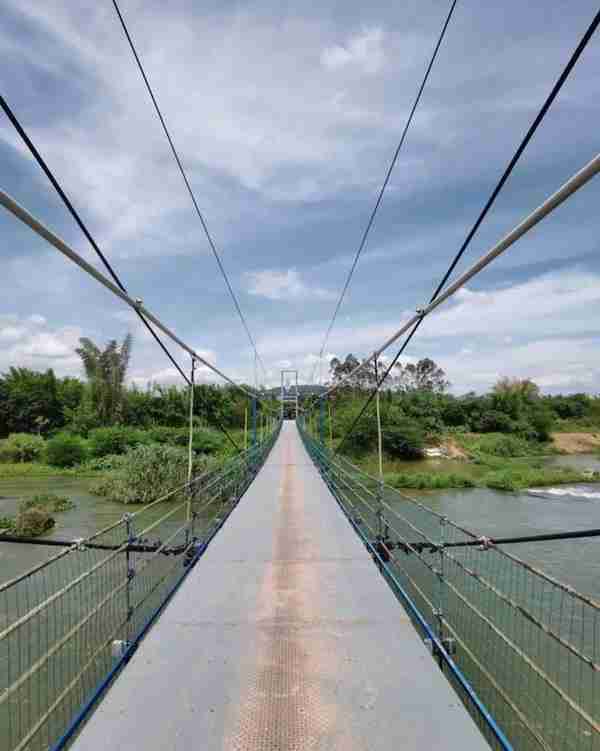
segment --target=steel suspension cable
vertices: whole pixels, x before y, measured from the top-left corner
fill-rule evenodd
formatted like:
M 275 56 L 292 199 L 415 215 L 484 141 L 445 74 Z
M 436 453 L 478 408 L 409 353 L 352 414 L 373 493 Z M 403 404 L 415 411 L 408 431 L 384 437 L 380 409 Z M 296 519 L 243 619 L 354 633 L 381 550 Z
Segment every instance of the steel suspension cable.
M 115 282 L 124 293 L 128 291 L 105 255 L 100 248 L 83 221 L 79 213 L 75 208 L 44 159 L 28 135 L 4 97 L 0 94 L 0 106 L 38 164 L 58 194 L 67 209 Z M 187 376 L 142 314 L 136 310 L 137 315 L 183 378 L 187 381 Z
M 116 284 L 122 292 L 128 294 L 127 290 L 111 263 L 102 251 L 78 212 L 64 191 L 57 179 L 4 97 L 0 94 L 0 106 L 38 164 L 52 185 L 64 204 Z M 148 321 L 138 308 L 134 310 L 136 314 L 185 381 L 190 386 L 190 381 L 187 376 Z M 237 445 L 223 425 L 217 420 L 216 425 L 226 436 L 236 449 L 240 450 Z
M 533 136 L 537 130 L 590 40 L 600 24 L 600 11 L 598 11 L 571 56 L 525 135 L 476 220 L 430 299 L 429 303 L 435 301 L 443 289 L 452 273 L 461 259 L 504 186 Z M 372 402 L 375 395 L 385 381 L 424 320 L 422 316 L 416 322 L 401 347 L 384 372 L 381 378 L 377 380 L 376 384 L 361 410 L 336 449 L 336 454 L 350 435 Z
M 245 317 L 221 259 L 205 218 L 199 206 L 186 172 L 152 88 L 123 16 L 116 0 L 112 0 L 114 8 L 151 100 L 183 180 L 212 252 L 228 290 L 234 305 L 257 359 L 266 375 L 266 369 L 257 349 L 255 341 L 251 333 Z
M 358 262 L 366 244 L 370 232 L 392 174 L 426 85 L 453 14 L 457 0 L 453 0 L 436 43 L 435 47 L 411 109 L 399 141 L 388 168 L 382 185 L 366 226 L 364 230 L 357 250 L 340 295 L 336 304 L 333 315 L 327 329 L 319 355 L 319 362 L 322 357 L 329 338 Z

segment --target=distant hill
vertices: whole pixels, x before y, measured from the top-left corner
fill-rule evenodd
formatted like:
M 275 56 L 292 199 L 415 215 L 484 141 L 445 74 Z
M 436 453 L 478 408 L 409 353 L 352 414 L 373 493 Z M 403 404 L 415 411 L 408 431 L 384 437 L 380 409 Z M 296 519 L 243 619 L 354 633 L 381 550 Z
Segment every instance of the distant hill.
M 300 398 L 308 396 L 323 394 L 327 389 L 327 387 L 315 384 L 311 385 L 298 385 L 298 394 Z M 275 398 L 279 398 L 281 393 L 281 386 L 265 389 L 265 393 Z M 296 392 L 296 387 L 292 385 L 287 388 L 284 387 L 284 392 L 286 397 L 294 396 Z

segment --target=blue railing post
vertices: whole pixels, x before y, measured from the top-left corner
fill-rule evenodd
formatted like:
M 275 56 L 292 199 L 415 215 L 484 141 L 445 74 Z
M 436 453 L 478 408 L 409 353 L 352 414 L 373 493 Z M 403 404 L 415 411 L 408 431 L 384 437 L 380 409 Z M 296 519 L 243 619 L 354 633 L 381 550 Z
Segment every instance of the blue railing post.
M 251 405 L 251 419 L 252 441 L 252 446 L 255 447 L 257 443 L 257 399 L 253 395 Z
M 319 419 L 319 436 L 321 445 L 324 446 L 325 444 L 325 404 L 324 399 L 321 399 L 319 403 L 320 404 Z

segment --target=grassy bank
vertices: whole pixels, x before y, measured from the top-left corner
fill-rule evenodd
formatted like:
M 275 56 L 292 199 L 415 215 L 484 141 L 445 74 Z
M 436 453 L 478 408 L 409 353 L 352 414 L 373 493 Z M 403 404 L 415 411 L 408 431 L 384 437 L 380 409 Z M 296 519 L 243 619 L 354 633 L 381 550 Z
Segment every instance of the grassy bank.
M 86 465 L 69 468 L 61 468 L 43 463 L 33 462 L 4 462 L 0 464 L 0 480 L 9 480 L 23 478 L 54 477 L 64 476 L 75 477 L 88 477 L 97 475 L 99 473 Z
M 451 443 L 460 446 L 465 458 L 424 459 L 409 461 L 386 458 L 384 462 L 384 472 L 386 483 L 396 488 L 415 489 L 440 489 L 485 487 L 500 490 L 514 491 L 535 486 L 549 486 L 582 482 L 600 482 L 600 473 L 568 467 L 559 467 L 548 463 L 547 457 L 559 453 L 551 443 L 541 443 L 529 442 L 499 434 L 452 434 L 441 440 L 441 446 Z M 370 474 L 376 475 L 378 471 L 377 453 L 372 452 L 359 457 L 354 457 L 353 461 Z
M 425 489 L 440 489 L 486 487 L 498 490 L 514 491 L 531 487 L 586 482 L 600 482 L 600 473 L 596 472 L 592 474 L 568 468 L 546 467 L 535 467 L 522 462 L 505 464 L 501 469 L 485 469 L 478 474 L 459 467 L 454 471 L 437 471 L 433 468 L 426 472 L 418 471 L 396 473 L 398 472 L 385 473 L 385 482 L 395 488 Z

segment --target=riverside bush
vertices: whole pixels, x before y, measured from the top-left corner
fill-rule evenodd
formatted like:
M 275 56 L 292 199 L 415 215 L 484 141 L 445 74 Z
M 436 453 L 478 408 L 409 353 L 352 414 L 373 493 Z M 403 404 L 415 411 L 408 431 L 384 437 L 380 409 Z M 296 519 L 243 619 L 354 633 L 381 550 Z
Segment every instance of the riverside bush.
M 182 448 L 165 445 L 155 444 L 130 449 L 125 455 L 120 468 L 101 480 L 92 488 L 92 492 L 105 497 L 112 501 L 124 503 L 147 503 L 185 483 L 187 479 L 188 463 L 187 451 Z M 193 472 L 197 475 L 209 468 L 213 462 L 206 457 L 194 457 Z
M 151 440 L 147 432 L 126 426 L 113 426 L 93 429 L 89 433 L 89 444 L 90 452 L 92 457 L 99 458 L 110 455 L 115 455 L 124 454 L 128 449 L 139 445 L 148 444 Z
M 163 426 L 157 426 L 147 431 L 147 434 L 152 442 L 174 446 L 187 447 L 189 439 L 189 433 L 187 428 L 174 428 Z M 223 440 L 219 434 L 214 431 L 209 429 L 196 427 L 193 434 L 192 447 L 195 454 L 213 454 L 219 451 L 223 445 Z
M 479 440 L 479 450 L 485 453 L 501 457 L 512 457 L 525 456 L 531 453 L 531 447 L 527 441 L 514 435 L 502 435 L 498 436 L 486 435 Z
M 86 458 L 87 453 L 85 444 L 82 439 L 76 436 L 65 433 L 60 433 L 48 440 L 46 448 L 46 458 L 48 463 L 54 466 L 61 467 L 71 467 L 82 463 Z
M 52 493 L 44 493 L 35 495 L 31 498 L 22 500 L 19 507 L 23 512 L 28 509 L 37 507 L 42 508 L 49 509 L 53 512 L 63 512 L 72 509 L 75 505 L 68 497 L 59 495 Z
M 20 510 L 15 520 L 14 531 L 16 535 L 28 537 L 40 535 L 52 528 L 55 524 L 55 520 L 46 509 L 37 506 Z

